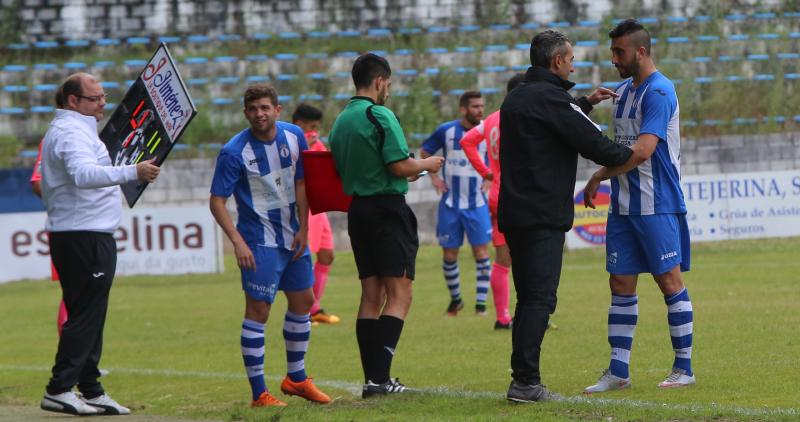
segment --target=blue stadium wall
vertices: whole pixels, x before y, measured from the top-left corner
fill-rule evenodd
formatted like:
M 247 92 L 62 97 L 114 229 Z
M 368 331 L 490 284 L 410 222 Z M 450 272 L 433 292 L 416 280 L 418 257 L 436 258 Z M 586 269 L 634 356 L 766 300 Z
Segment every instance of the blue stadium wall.
M 31 169 L 27 168 L 14 168 L 12 169 L 0 169 L 0 213 L 43 211 L 44 207 L 40 199 L 33 194 L 29 180 L 31 176 Z

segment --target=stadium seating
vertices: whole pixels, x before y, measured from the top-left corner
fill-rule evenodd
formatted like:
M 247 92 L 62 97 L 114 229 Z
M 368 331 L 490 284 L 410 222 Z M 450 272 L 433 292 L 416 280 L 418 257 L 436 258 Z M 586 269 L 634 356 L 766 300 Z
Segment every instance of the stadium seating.
M 601 22 L 588 20 L 575 22 L 531 22 L 515 26 L 504 24 L 388 28 L 380 27 L 357 30 L 257 33 L 246 36 L 235 34 L 130 37 L 18 43 L 6 45 L 7 63 L 0 70 L 0 120 L 29 115 L 45 116 L 52 111 L 51 94 L 66 74 L 80 69 L 100 74 L 105 89 L 122 93 L 138 75 L 157 43 L 164 42 L 176 47 L 172 51 L 196 103 L 211 106 L 223 113 L 238 113 L 240 93 L 249 82 L 276 82 L 287 106 L 299 101 L 326 102 L 333 99 L 332 110 L 351 96 L 349 66 L 358 51 L 370 50 L 388 58 L 395 68 L 396 82 L 392 94 L 401 102 L 419 92 L 427 92 L 438 105 L 445 105 L 466 89 L 478 88 L 488 96 L 490 105 L 497 105 L 509 75 L 526 70 L 529 33 L 544 28 L 557 28 L 576 36 L 575 93 L 585 92 L 599 85 L 614 88 L 619 78 L 609 59 L 607 38 L 597 35 Z M 689 92 L 701 104 L 714 93 L 698 87 L 782 83 L 786 92 L 797 92 L 800 27 L 800 12 L 764 12 L 747 15 L 734 13 L 721 17 L 699 16 L 642 17 L 640 21 L 654 28 L 657 63 L 678 84 L 679 96 Z M 753 103 L 753 115 L 683 120 L 687 128 L 796 123 L 798 119 L 767 115 L 768 105 Z M 800 114 L 800 102 L 787 102 L 786 115 Z M 108 58 L 92 62 L 83 60 L 95 49 Z M 56 57 L 48 54 L 61 47 L 70 47 Z M 423 82 L 429 89 L 415 92 L 414 85 Z M 105 48 L 123 45 L 130 51 L 121 50 Z M 280 42 L 272 47 L 269 40 Z

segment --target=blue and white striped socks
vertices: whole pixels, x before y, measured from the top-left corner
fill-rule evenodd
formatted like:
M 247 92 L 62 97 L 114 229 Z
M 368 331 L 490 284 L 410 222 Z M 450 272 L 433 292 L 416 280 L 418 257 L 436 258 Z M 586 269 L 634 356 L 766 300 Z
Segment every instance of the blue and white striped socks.
M 457 301 L 461 299 L 460 288 L 460 275 L 458 263 L 457 261 L 451 263 L 443 260 L 443 270 L 445 279 L 452 301 Z
M 612 295 L 608 315 L 608 341 L 611 347 L 611 358 L 609 366 L 609 370 L 612 375 L 622 378 L 629 378 L 629 368 L 630 356 L 633 338 L 638 318 L 638 295 L 629 296 L 617 295 Z
M 693 311 L 691 302 L 686 287 L 679 292 L 670 296 L 665 296 L 665 302 L 668 307 L 668 316 L 669 329 L 675 357 L 673 367 L 685 370 L 687 375 L 692 377 L 691 361 L 693 326 Z
M 243 356 L 244 364 L 252 391 L 253 400 L 257 400 L 262 393 L 267 391 L 264 379 L 264 360 L 265 346 L 264 325 L 259 322 L 247 319 L 244 319 L 242 324 L 241 341 L 241 351 Z
M 476 260 L 476 304 L 480 305 L 484 305 L 486 304 L 490 282 L 491 267 L 489 257 L 484 259 Z
M 287 374 L 293 382 L 299 382 L 304 381 L 307 377 L 304 365 L 304 357 L 308 349 L 311 328 L 310 314 L 299 315 L 286 311 L 283 332 L 286 347 L 287 369 Z

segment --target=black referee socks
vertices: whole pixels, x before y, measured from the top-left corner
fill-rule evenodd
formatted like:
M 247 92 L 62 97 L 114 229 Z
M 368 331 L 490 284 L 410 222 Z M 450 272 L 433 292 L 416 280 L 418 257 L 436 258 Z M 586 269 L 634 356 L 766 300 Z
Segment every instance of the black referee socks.
M 375 340 L 379 342 L 377 355 L 375 359 L 376 372 L 372 381 L 379 384 L 389 381 L 390 377 L 390 371 L 393 357 L 404 325 L 404 321 L 396 317 L 385 315 L 379 317 L 379 338 Z
M 360 354 L 362 366 L 366 383 L 371 380 L 374 382 L 375 369 L 375 365 L 379 343 L 379 319 L 365 319 L 359 318 L 356 322 L 356 333 Z

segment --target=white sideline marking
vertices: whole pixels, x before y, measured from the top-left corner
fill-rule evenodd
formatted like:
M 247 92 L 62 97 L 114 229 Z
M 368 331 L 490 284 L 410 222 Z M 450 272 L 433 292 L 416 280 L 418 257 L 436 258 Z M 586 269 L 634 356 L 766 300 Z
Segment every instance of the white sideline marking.
M 724 411 L 743 416 L 757 417 L 778 416 L 800 416 L 800 410 L 793 408 L 766 408 L 762 409 L 714 404 L 680 404 L 660 403 L 640 400 L 624 399 L 610 399 L 591 397 L 580 395 L 578 396 L 566 397 L 563 401 L 574 403 L 584 403 L 607 406 L 622 406 L 641 409 L 657 409 L 676 410 L 690 412 Z M 164 369 L 132 368 L 106 368 L 111 374 L 117 373 L 152 376 L 172 376 L 240 380 L 245 378 L 245 373 L 210 372 L 196 371 L 183 371 Z M 500 392 L 460 390 L 452 390 L 444 386 L 418 389 L 410 388 L 409 392 L 460 398 L 481 398 L 501 400 L 505 399 L 504 393 Z M 355 395 L 360 395 L 362 384 L 340 380 L 315 380 L 315 384 L 345 390 Z M 28 365 L 6 365 L 0 364 L 0 370 L 17 370 L 41 372 L 51 372 L 51 367 Z M 282 380 L 284 376 L 265 375 L 266 380 Z
M 572 263 L 568 263 L 562 264 L 562 270 L 600 270 L 605 271 L 605 266 L 604 261 L 598 261 L 598 264 Z M 795 267 L 800 266 L 800 261 L 794 261 L 792 262 L 769 262 L 759 263 L 759 268 L 778 268 Z M 709 263 L 697 264 L 697 267 L 702 268 L 722 268 L 732 270 L 737 270 L 737 267 L 732 267 L 730 263 Z

